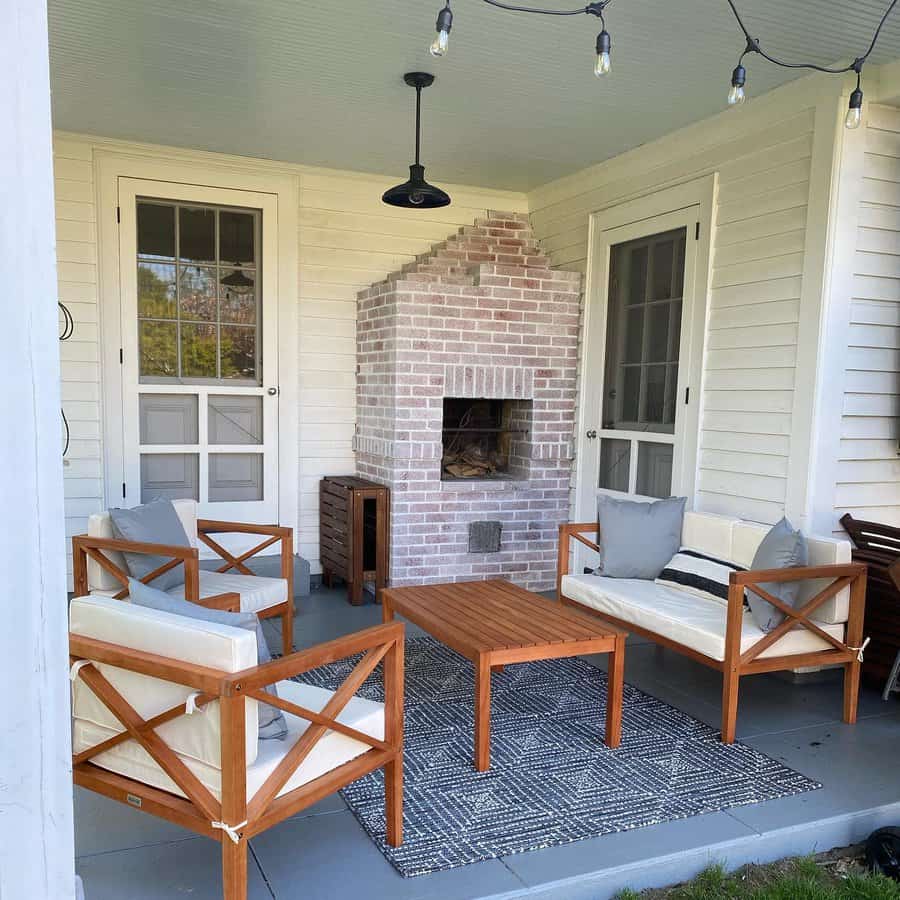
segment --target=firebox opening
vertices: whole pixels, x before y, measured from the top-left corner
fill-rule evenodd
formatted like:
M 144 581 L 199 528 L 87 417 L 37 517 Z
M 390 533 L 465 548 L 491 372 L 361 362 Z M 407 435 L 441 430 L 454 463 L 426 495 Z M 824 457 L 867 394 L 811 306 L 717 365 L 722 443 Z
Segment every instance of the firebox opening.
M 522 446 L 527 436 L 531 401 L 499 399 L 443 398 L 442 449 L 441 480 L 476 479 L 498 479 L 522 477 Z

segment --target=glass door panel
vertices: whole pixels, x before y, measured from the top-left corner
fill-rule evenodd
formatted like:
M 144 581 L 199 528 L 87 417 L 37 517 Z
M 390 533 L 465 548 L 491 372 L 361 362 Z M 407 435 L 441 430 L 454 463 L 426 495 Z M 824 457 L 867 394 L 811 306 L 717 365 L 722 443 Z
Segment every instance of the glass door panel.
M 656 497 L 670 496 L 671 487 L 686 246 L 685 227 L 612 245 L 610 251 L 601 429 L 599 488 Z

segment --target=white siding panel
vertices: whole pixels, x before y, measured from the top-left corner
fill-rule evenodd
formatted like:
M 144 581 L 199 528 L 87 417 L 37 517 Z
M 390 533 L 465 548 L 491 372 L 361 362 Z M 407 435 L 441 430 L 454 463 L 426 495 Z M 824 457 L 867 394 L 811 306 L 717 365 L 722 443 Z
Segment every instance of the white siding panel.
M 848 334 L 840 450 L 834 506 L 838 517 L 847 511 L 860 518 L 873 518 L 900 526 L 900 459 L 897 446 L 900 439 L 900 114 L 897 110 L 873 105 L 869 111 L 865 140 L 864 177 L 859 202 L 859 219 L 854 266 L 854 292 Z

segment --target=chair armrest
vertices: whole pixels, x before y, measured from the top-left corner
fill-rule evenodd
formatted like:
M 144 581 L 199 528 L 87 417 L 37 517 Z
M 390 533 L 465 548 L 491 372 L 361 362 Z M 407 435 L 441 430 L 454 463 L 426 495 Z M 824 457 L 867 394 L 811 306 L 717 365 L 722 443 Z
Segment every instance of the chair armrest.
M 226 679 L 228 694 L 236 694 L 251 690 L 255 690 L 358 653 L 396 643 L 403 646 L 405 628 L 403 622 L 393 622 L 362 630 L 310 648 L 298 651 L 276 660 L 229 675 Z
M 206 693 L 223 696 L 227 687 L 230 674 L 216 669 L 162 656 L 75 634 L 69 634 L 69 654 L 73 661 L 83 659 L 110 665 L 186 686 Z
M 84 534 L 73 536 L 73 546 L 101 550 L 109 550 L 142 554 L 164 556 L 179 559 L 192 559 L 199 558 L 199 552 L 197 548 L 189 546 L 130 541 L 111 538 L 96 537 Z
M 791 567 L 767 570 L 749 570 L 741 572 L 731 572 L 730 579 L 731 584 L 747 585 L 758 584 L 766 582 L 779 583 L 826 578 L 856 578 L 865 573 L 867 568 L 865 564 L 857 563 L 848 563 L 831 565 Z
M 599 538 L 597 542 L 591 541 L 584 536 L 586 534 L 599 533 L 599 526 L 597 522 L 589 523 L 562 523 L 559 527 L 559 538 L 557 576 L 557 599 L 562 600 L 561 587 L 563 575 L 568 574 L 571 542 L 573 538 L 596 552 L 600 551 Z
M 198 533 L 212 534 L 217 533 L 241 533 L 277 536 L 284 538 L 292 537 L 293 528 L 287 526 L 233 522 L 218 520 L 200 519 L 197 523 Z
M 192 601 L 203 607 L 231 612 L 240 612 L 240 594 L 236 592 L 226 592 L 220 594 L 202 598 Z

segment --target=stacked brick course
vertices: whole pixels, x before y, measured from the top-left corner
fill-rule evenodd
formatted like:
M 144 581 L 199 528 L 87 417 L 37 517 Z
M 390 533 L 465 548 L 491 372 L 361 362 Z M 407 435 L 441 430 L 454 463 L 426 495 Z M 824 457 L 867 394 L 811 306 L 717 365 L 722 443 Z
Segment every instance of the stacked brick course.
M 392 490 L 391 584 L 399 585 L 505 577 L 534 590 L 548 589 L 555 583 L 557 525 L 567 518 L 573 439 L 581 275 L 552 269 L 532 233 L 526 216 L 492 211 L 394 275 L 358 294 L 357 469 L 360 475 L 388 485 Z M 517 450 L 516 478 L 506 480 L 441 481 L 443 397 L 516 399 L 517 414 L 530 428 Z M 503 522 L 501 551 L 487 554 L 467 552 L 469 522 L 494 519 Z

